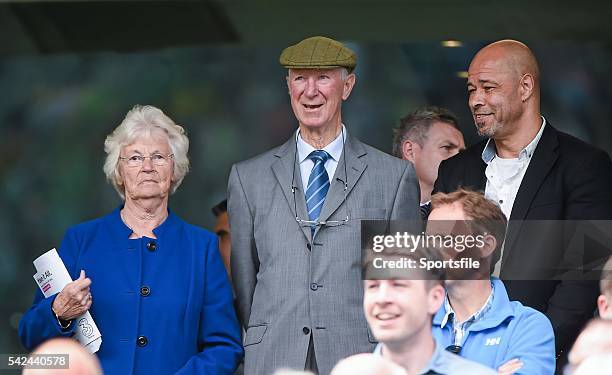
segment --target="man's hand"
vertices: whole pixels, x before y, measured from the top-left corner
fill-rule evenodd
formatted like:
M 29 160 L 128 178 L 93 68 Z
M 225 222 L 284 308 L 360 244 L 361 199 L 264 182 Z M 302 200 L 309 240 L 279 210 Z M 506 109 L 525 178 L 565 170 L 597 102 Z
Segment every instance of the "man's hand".
M 523 367 L 523 363 L 518 359 L 512 359 L 501 365 L 498 369 L 498 374 L 501 375 L 511 375 L 518 370 Z
M 79 316 L 88 310 L 92 304 L 92 298 L 90 291 L 91 279 L 85 277 L 85 272 L 81 269 L 80 277 L 76 280 L 66 285 L 54 300 L 52 307 L 53 312 L 57 315 L 59 319 L 67 321 L 71 320 Z

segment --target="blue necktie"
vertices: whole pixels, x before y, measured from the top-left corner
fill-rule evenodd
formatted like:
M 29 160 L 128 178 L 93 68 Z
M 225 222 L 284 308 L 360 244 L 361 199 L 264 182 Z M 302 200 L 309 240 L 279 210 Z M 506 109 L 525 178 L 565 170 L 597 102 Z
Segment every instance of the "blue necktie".
M 329 177 L 325 168 L 325 163 L 330 156 L 326 151 L 320 150 L 315 150 L 309 154 L 308 158 L 314 161 L 314 165 L 308 180 L 308 184 L 305 190 L 305 196 L 309 219 L 311 221 L 316 221 L 319 217 L 323 205 L 330 185 Z M 314 224 L 311 228 L 313 232 L 316 227 Z

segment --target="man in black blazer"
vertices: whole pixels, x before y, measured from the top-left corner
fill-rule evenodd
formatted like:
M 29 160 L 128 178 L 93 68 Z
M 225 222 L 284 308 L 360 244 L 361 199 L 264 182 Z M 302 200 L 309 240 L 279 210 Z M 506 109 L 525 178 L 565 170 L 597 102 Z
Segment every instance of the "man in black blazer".
M 484 191 L 487 198 L 497 201 L 510 221 L 535 220 L 612 220 L 612 162 L 605 152 L 555 129 L 540 113 L 539 69 L 535 57 L 527 46 L 517 41 L 504 40 L 490 44 L 477 53 L 469 67 L 467 88 L 470 108 L 479 134 L 489 138 L 442 162 L 433 192 L 451 192 L 462 186 Z M 568 350 L 582 326 L 593 314 L 598 293 L 596 282 L 580 280 L 558 280 L 534 281 L 540 274 L 544 280 L 554 275 L 540 271 L 560 268 L 564 250 L 561 236 L 556 232 L 530 234 L 533 225 L 522 225 L 518 222 L 509 226 L 501 261 L 495 271 L 505 282 L 510 298 L 544 312 L 553 324 L 558 355 Z

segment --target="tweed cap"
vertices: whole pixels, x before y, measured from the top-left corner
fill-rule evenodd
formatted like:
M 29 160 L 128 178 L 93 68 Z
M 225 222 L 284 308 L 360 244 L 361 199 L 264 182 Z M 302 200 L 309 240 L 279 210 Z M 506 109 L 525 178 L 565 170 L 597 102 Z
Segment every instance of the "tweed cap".
M 284 49 L 280 56 L 279 61 L 282 66 L 289 69 L 295 68 L 296 69 L 304 68 L 317 69 L 328 69 L 342 67 L 347 68 L 349 72 L 352 72 L 356 65 L 356 54 L 351 50 L 338 41 L 328 38 L 320 36 L 316 36 L 305 39 L 298 43 Z

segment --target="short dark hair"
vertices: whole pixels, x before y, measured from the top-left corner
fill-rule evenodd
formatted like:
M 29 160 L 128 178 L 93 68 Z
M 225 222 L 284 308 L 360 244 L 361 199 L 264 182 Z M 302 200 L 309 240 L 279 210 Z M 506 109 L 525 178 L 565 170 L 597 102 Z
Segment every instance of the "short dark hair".
M 423 109 L 419 109 L 408 115 L 400 119 L 400 125 L 394 131 L 392 154 L 398 158 L 402 158 L 402 145 L 406 140 L 410 140 L 422 146 L 427 138 L 430 129 L 434 122 L 442 122 L 448 124 L 461 131 L 458 118 L 449 110 L 444 108 L 433 106 L 429 106 Z
M 452 204 L 456 202 L 460 203 L 465 214 L 468 218 L 472 230 L 478 231 L 482 231 L 490 233 L 495 237 L 497 244 L 492 254 L 490 268 L 492 274 L 495 264 L 500 260 L 502 245 L 505 239 L 507 222 L 506 217 L 500 207 L 493 201 L 486 198 L 483 193 L 463 188 L 461 188 L 453 192 L 447 194 L 443 193 L 437 193 L 432 196 L 431 201 L 431 211 L 441 206 Z
M 224 199 L 224 200 L 220 202 L 216 205 L 212 207 L 212 212 L 215 217 L 217 217 L 221 214 L 225 212 L 227 212 L 227 199 Z

